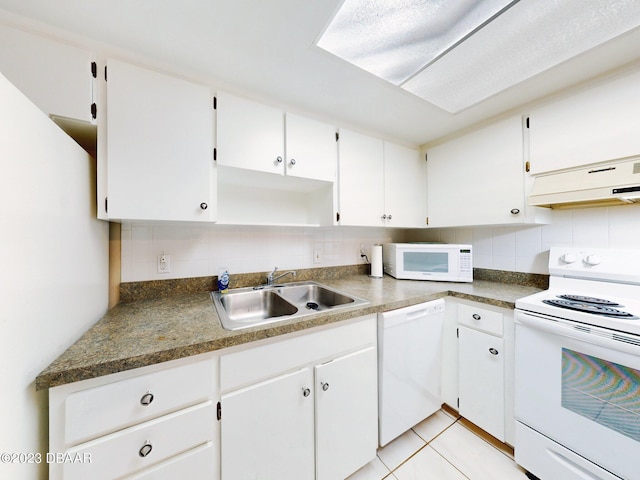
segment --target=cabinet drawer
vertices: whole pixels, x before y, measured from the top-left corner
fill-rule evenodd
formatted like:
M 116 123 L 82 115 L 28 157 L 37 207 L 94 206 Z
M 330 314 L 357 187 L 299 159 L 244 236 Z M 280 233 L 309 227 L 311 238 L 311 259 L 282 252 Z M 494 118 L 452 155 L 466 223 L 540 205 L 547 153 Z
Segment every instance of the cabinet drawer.
M 177 410 L 208 400 L 213 390 L 213 364 L 209 360 L 147 374 L 74 393 L 68 396 L 65 401 L 65 445 L 73 445 Z
M 503 314 L 501 313 L 490 310 L 462 304 L 458 305 L 458 321 L 460 325 L 465 325 L 469 327 L 495 335 L 499 336 L 503 336 Z
M 139 471 L 186 451 L 213 440 L 216 411 L 214 403 L 209 401 L 203 404 L 197 405 L 100 438 L 80 445 L 67 451 L 69 458 L 84 459 L 77 463 L 70 462 L 63 464 L 64 480 L 111 479 Z M 145 445 L 148 451 L 143 455 Z
M 209 443 L 190 450 L 183 454 L 179 455 L 134 475 L 125 477 L 125 480 L 173 480 L 177 478 L 187 478 L 190 480 L 211 480 L 217 478 L 215 470 L 216 466 L 214 443 L 210 442 Z

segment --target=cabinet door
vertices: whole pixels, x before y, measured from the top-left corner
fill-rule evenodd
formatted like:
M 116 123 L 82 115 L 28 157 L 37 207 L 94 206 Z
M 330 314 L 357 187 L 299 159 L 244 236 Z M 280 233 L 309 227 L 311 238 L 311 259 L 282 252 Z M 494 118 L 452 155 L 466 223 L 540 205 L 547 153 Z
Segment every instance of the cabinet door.
M 640 70 L 630 74 L 623 75 L 611 79 L 606 83 L 594 86 L 570 96 L 533 110 L 530 115 L 530 155 L 532 173 L 540 173 L 585 165 L 592 163 L 634 156 L 640 154 L 640 136 L 638 132 L 637 107 L 640 103 Z
M 426 162 L 421 158 L 418 150 L 384 141 L 384 155 L 385 213 L 387 217 L 387 225 L 393 227 L 407 227 L 420 228 L 426 226 L 426 208 L 427 204 L 426 193 Z
M 284 175 L 284 114 L 282 110 L 241 98 L 225 92 L 217 92 L 217 161 L 218 165 Z
M 339 209 L 341 225 L 382 226 L 386 223 L 383 219 L 384 211 L 384 168 L 383 141 L 378 139 L 340 128 L 339 145 Z
M 222 396 L 221 443 L 221 470 L 223 479 L 247 479 L 310 480 L 314 479 L 314 402 L 313 373 L 311 369 L 304 369 L 268 380 Z
M 505 426 L 504 346 L 504 340 L 460 325 L 458 350 L 459 354 L 459 413 L 466 418 L 500 440 L 504 442 Z
M 428 184 L 427 188 L 429 225 L 436 227 L 514 223 L 525 214 L 524 173 L 524 148 L 522 122 L 521 116 L 512 117 L 435 147 L 428 151 L 427 164 Z M 520 212 L 513 215 L 512 210 Z
M 208 221 L 215 219 L 215 195 L 211 194 L 213 171 L 213 101 L 209 88 L 156 72 L 110 59 L 108 63 L 107 104 L 107 161 L 108 217 L 116 219 Z
M 87 50 L 4 25 L 0 25 L 0 71 L 6 77 L 46 114 L 59 116 L 93 123 L 91 108 L 93 101 L 93 85 L 94 79 L 91 72 L 91 63 L 94 59 L 94 54 Z
M 286 172 L 288 176 L 321 180 L 332 182 L 336 180 L 337 156 L 336 129 L 334 126 L 293 114 L 287 112 L 286 117 Z
M 348 355 L 340 357 L 315 368 L 316 408 L 316 480 L 343 479 L 375 458 L 377 445 L 377 376 L 376 369 L 377 357 L 376 350 L 373 346 Z

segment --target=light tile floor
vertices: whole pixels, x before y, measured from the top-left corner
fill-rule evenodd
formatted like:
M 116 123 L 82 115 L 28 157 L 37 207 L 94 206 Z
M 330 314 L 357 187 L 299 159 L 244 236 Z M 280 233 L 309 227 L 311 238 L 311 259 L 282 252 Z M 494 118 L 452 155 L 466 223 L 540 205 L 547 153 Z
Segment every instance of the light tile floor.
M 484 433 L 468 422 L 449 411 L 440 410 L 378 451 L 377 458 L 352 475 L 346 480 L 527 480 L 524 470 L 515 464 L 511 449 Z

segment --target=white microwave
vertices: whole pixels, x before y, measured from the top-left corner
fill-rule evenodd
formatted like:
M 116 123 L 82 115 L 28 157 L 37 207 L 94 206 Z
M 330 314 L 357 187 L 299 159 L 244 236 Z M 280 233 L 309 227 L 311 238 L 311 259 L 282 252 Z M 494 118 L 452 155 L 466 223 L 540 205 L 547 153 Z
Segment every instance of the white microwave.
M 385 243 L 383 247 L 383 268 L 384 272 L 398 279 L 467 282 L 473 282 L 472 245 L 426 243 Z

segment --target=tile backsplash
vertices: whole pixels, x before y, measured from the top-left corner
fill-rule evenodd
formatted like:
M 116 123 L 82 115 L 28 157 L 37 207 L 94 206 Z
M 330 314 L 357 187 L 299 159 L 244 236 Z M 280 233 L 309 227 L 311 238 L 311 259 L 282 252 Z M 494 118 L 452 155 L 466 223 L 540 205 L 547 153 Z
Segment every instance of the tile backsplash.
M 551 224 L 535 226 L 474 227 L 416 230 L 357 227 L 288 227 L 199 225 L 193 226 L 126 223 L 122 224 L 121 281 L 125 282 L 208 276 L 217 275 L 220 267 L 227 267 L 231 273 L 269 272 L 276 265 L 280 270 L 360 264 L 364 262 L 359 253 L 361 243 L 369 254 L 371 245 L 391 241 L 441 241 L 449 243 L 469 243 L 473 245 L 474 267 L 529 273 L 547 273 L 548 249 L 552 245 L 630 248 L 640 248 L 640 205 L 556 210 L 551 211 Z M 171 256 L 171 273 L 157 273 L 157 256 L 163 253 Z M 317 252 L 320 258 L 318 263 L 313 262 Z
M 400 229 L 356 227 L 290 227 L 199 225 L 194 226 L 123 223 L 121 235 L 121 281 L 125 282 L 208 276 L 217 275 L 221 267 L 227 267 L 230 273 L 270 272 L 276 266 L 281 270 L 362 264 L 366 261 L 360 257 L 360 246 L 363 244 L 368 255 L 373 244 L 394 241 L 405 241 L 408 232 Z M 157 257 L 163 253 L 171 256 L 171 273 L 157 273 Z M 318 254 L 319 260 L 313 261 Z
M 550 224 L 531 226 L 505 226 L 431 229 L 422 231 L 412 231 L 407 241 L 440 241 L 448 243 L 469 243 L 473 245 L 473 267 L 518 272 L 548 274 L 548 251 L 551 245 L 608 248 L 640 248 L 640 204 L 622 206 L 552 210 Z

